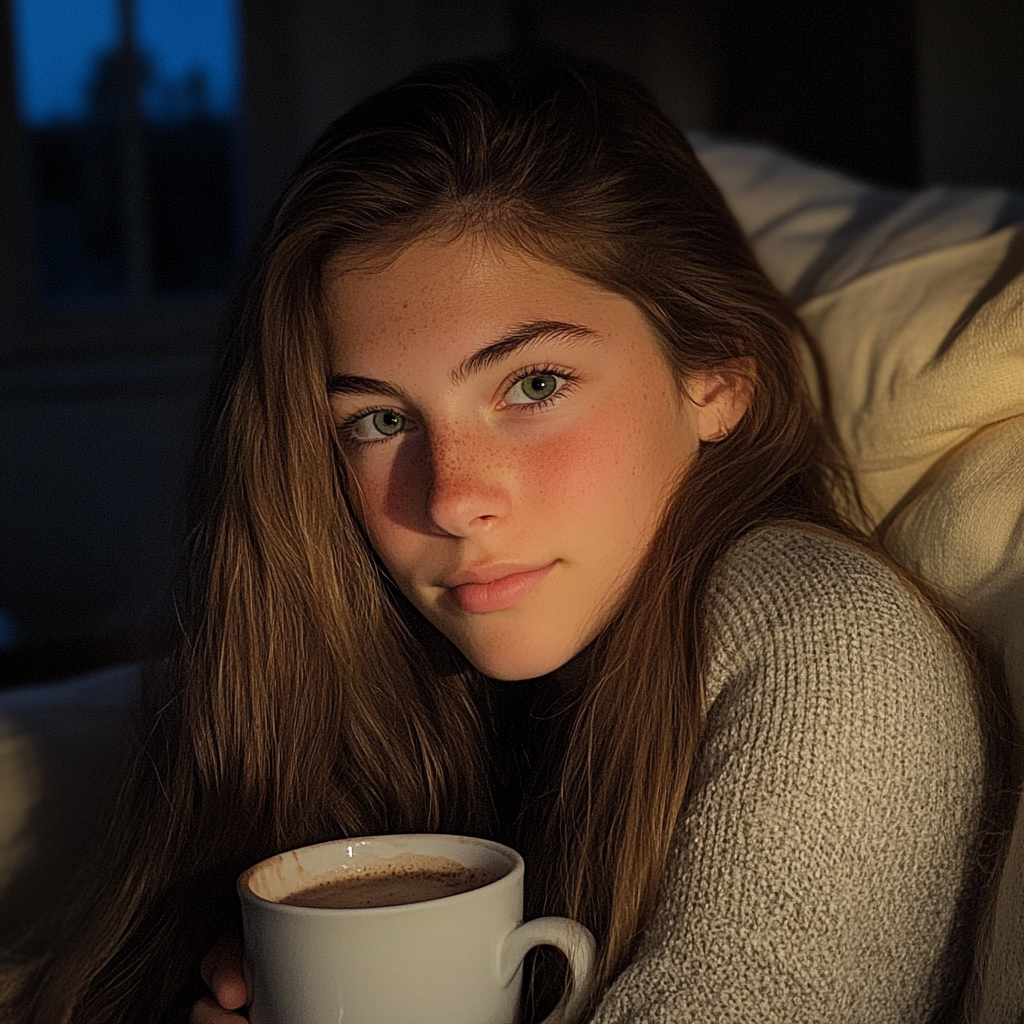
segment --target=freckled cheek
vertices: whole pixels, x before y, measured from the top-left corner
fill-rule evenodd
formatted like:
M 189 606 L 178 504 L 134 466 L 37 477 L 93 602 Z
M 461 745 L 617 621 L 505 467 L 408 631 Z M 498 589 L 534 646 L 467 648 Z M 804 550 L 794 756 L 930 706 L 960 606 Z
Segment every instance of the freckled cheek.
M 572 430 L 561 432 L 524 450 L 518 457 L 521 500 L 532 504 L 538 512 L 560 512 L 564 517 L 577 522 L 586 520 L 601 507 L 621 504 L 621 496 L 628 487 L 633 473 L 633 456 L 616 423 L 584 424 Z
M 538 455 L 549 468 L 545 475 L 554 481 L 547 508 L 552 518 L 557 514 L 595 542 L 622 552 L 654 528 L 687 457 L 678 439 L 650 429 L 634 415 L 616 417 L 612 415 L 554 439 Z

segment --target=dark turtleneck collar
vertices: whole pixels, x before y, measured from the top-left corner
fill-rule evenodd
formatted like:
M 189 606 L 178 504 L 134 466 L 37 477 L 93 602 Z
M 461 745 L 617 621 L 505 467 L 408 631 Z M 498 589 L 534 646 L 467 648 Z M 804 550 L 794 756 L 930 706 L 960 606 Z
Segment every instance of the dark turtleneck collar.
M 487 703 L 490 707 L 492 728 L 491 746 L 494 769 L 493 794 L 503 837 L 515 845 L 516 823 L 528 803 L 537 798 L 544 778 L 560 758 L 556 748 L 565 740 L 570 723 L 568 715 L 586 678 L 589 647 L 552 672 L 532 679 L 516 680 L 487 680 Z
M 552 672 L 549 677 L 559 690 L 563 692 L 575 690 L 581 686 L 585 680 L 588 666 L 591 647 L 589 646 L 576 654 L 567 662 Z

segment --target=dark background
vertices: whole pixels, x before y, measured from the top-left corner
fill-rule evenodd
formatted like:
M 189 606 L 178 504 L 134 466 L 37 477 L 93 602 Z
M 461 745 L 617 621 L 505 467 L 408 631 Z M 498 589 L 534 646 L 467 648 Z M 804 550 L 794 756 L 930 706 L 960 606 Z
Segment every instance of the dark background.
M 618 65 L 644 79 L 679 126 L 757 138 L 883 184 L 909 188 L 934 183 L 1024 186 L 1024 5 L 1018 0 L 640 0 L 630 3 L 601 0 L 242 0 L 244 106 L 233 136 L 209 129 L 207 143 L 165 132 L 158 140 L 166 181 L 178 182 L 188 167 L 231 167 L 235 191 L 196 220 L 213 232 L 208 249 L 232 265 L 297 159 L 330 119 L 360 97 L 428 60 L 553 43 Z M 47 272 L 32 211 L 36 148 L 17 122 L 8 2 L 0 0 L 0 603 L 15 631 L 0 654 L 0 685 L 52 678 L 139 656 L 144 647 L 140 624 L 164 582 L 172 519 L 210 360 L 220 300 L 216 273 L 196 270 L 194 247 L 181 242 L 155 269 L 162 281 L 206 281 L 206 287 L 122 302 L 53 305 L 46 300 Z M 46 164 L 59 187 L 62 156 Z M 156 181 L 151 205 L 168 191 Z

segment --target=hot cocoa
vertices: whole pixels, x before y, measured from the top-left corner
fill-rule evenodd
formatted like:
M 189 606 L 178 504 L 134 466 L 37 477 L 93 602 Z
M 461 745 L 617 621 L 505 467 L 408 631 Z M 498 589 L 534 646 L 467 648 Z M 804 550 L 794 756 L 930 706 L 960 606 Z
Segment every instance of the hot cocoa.
M 374 866 L 350 871 L 279 899 L 280 903 L 299 907 L 334 909 L 361 909 L 396 906 L 433 900 L 473 890 L 494 881 L 496 877 L 481 869 L 468 867 L 445 857 L 419 855 L 414 857 L 403 857 Z

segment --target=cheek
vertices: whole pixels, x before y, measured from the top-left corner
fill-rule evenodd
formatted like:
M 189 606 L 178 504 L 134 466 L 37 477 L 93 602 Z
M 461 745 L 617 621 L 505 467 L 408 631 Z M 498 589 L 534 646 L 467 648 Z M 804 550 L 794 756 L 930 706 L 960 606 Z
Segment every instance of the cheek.
M 526 463 L 519 474 L 524 483 L 521 498 L 538 512 L 558 512 L 562 518 L 588 525 L 596 529 L 615 528 L 628 531 L 642 532 L 659 506 L 658 498 L 673 479 L 683 458 L 638 426 L 636 417 L 631 415 L 593 417 L 530 448 L 524 455 Z
M 569 502 L 581 510 L 602 502 L 620 490 L 624 471 L 623 457 L 612 437 L 596 430 L 580 429 L 558 436 L 531 454 L 531 460 L 543 479 L 550 482 L 552 495 L 562 502 Z
M 350 502 L 355 516 L 366 532 L 374 548 L 391 568 L 389 553 L 394 544 L 395 522 L 386 514 L 390 491 L 389 482 L 391 474 L 386 468 L 383 459 L 376 462 L 368 460 L 357 467 L 350 468 Z

